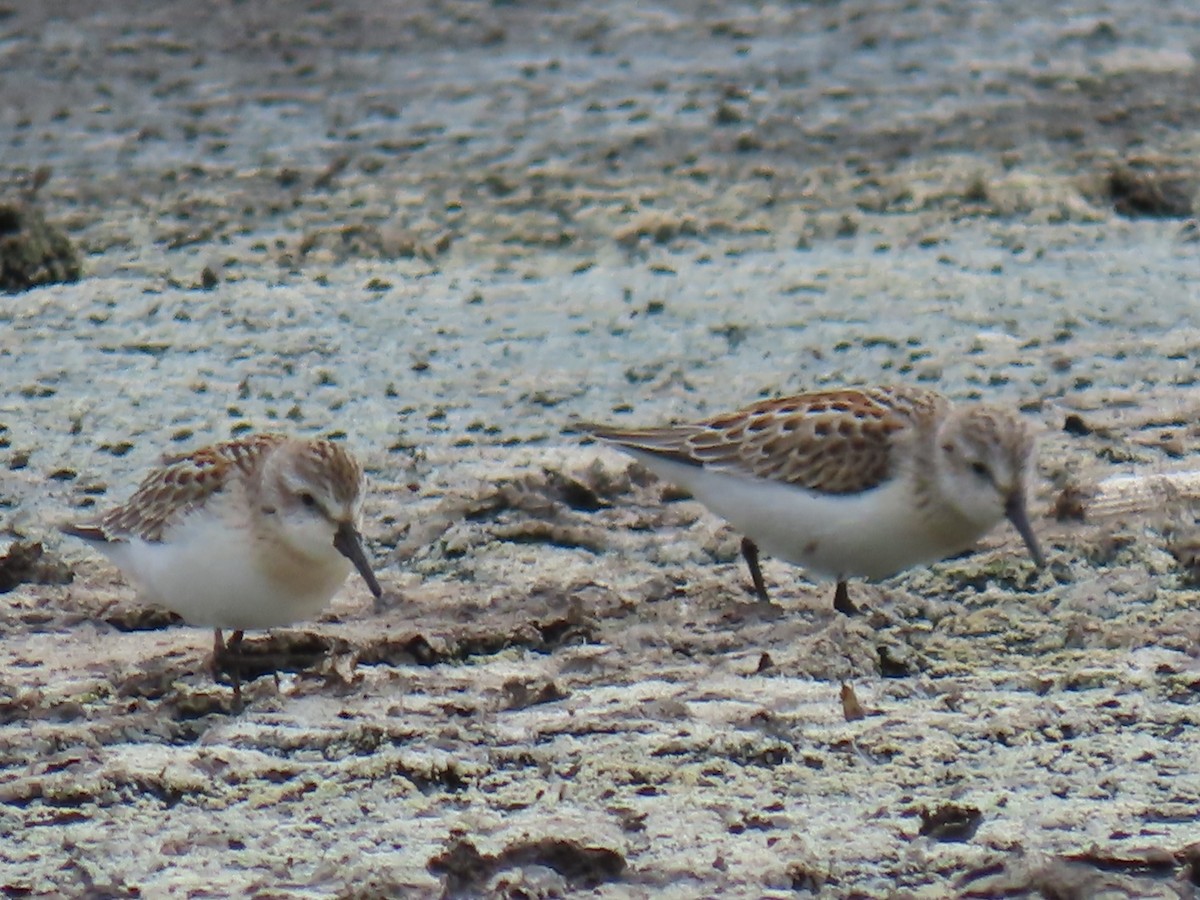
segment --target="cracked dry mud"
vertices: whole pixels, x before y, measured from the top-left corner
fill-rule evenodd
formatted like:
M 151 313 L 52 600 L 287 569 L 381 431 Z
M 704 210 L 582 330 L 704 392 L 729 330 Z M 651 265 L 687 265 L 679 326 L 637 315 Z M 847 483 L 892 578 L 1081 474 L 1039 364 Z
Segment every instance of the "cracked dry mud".
M 96 3 L 60 3 L 0 3 L 0 181 L 14 200 L 28 196 L 81 250 L 83 280 L 0 298 L 0 584 L 11 585 L 0 607 L 0 885 L 9 896 L 964 896 L 1194 896 L 1200 875 L 1197 463 L 1200 451 L 1195 203 L 1200 142 L 1200 14 L 1193 3 L 855 2 L 755 6 L 729 3 Z M 1052 565 L 1035 574 L 1010 528 L 997 529 L 974 554 L 854 590 L 870 612 L 850 621 L 829 610 L 829 588 L 770 558 L 763 564 L 780 616 L 753 607 L 733 533 L 691 501 L 571 429 L 580 419 L 643 423 L 715 413 L 766 395 L 826 385 L 892 381 L 936 386 L 956 398 L 1012 403 L 1043 428 L 1033 512 Z M 108 565 L 55 533 L 54 523 L 124 498 L 159 455 L 253 429 L 344 435 L 371 471 L 367 534 L 386 594 L 378 608 L 355 578 L 320 620 L 247 638 L 255 679 L 240 717 L 207 675 L 208 634 L 142 605 Z

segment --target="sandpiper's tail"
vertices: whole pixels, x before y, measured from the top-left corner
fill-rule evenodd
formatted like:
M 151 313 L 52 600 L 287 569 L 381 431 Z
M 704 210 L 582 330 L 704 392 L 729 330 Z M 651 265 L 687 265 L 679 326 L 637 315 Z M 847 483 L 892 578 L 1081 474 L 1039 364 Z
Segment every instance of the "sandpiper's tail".
M 58 530 L 62 533 L 92 543 L 110 543 L 113 539 L 101 525 L 96 523 L 78 524 L 70 523 L 58 526 Z
M 696 426 L 656 427 L 637 429 L 625 429 L 593 423 L 579 423 L 575 427 L 592 436 L 625 448 L 691 465 L 703 464 L 688 445 L 688 439 L 699 430 Z

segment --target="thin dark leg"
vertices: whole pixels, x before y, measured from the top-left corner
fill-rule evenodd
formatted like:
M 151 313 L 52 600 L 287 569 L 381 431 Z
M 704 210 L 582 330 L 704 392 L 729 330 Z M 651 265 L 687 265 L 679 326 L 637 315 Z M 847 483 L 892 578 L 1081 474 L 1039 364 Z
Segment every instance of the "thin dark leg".
M 227 647 L 227 654 L 230 661 L 233 684 L 233 707 L 235 712 L 241 712 L 243 708 L 241 689 L 241 679 L 240 675 L 241 665 L 241 645 L 244 634 L 242 630 L 236 630 L 232 634 Z
M 761 571 L 759 563 L 759 551 L 757 546 L 749 537 L 743 537 L 741 543 L 741 552 L 747 563 L 752 579 L 755 593 L 760 601 L 766 603 L 770 602 L 768 594 Z
M 221 629 L 217 627 L 214 631 L 214 645 L 211 666 L 211 673 L 214 683 L 219 683 L 222 670 L 222 664 L 226 653 L 226 649 Z
M 849 598 L 848 594 L 847 583 L 843 580 L 839 580 L 836 586 L 833 605 L 835 610 L 849 616 L 857 615 L 859 610 Z

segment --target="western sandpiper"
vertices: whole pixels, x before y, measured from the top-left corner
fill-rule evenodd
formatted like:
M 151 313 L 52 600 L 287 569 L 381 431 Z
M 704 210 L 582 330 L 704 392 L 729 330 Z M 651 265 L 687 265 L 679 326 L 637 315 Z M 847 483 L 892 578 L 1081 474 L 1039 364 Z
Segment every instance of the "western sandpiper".
M 146 599 L 178 613 L 190 624 L 214 627 L 214 679 L 227 660 L 232 670 L 235 708 L 241 709 L 239 650 L 244 630 L 275 627 L 311 617 L 323 608 L 355 567 L 378 599 L 382 592 L 364 551 L 360 530 L 365 475 L 356 459 L 340 445 L 322 439 L 297 439 L 266 433 L 219 443 L 167 460 L 145 478 L 129 500 L 90 523 L 67 526 L 63 530 L 101 550 L 141 588 Z M 222 628 L 234 629 L 227 647 L 222 639 Z
M 857 611 L 848 594 L 846 580 L 855 576 L 878 579 L 967 550 L 1005 516 L 1021 535 L 1037 567 L 1045 561 L 1028 519 L 1025 498 L 1034 453 L 1032 433 L 1013 412 L 983 404 L 955 405 L 934 391 L 894 387 L 820 391 L 765 401 L 692 424 L 640 429 L 586 426 L 594 436 L 616 444 L 662 478 L 679 485 L 745 535 L 741 545 L 759 600 L 769 601 L 758 560 L 758 548 L 836 581 L 834 608 L 849 615 Z

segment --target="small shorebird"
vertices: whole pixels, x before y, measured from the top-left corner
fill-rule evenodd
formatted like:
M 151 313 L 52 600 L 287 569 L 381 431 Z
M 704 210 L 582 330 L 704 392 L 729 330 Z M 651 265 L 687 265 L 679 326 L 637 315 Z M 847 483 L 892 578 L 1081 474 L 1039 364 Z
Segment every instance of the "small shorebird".
M 1025 497 L 1035 449 L 1029 428 L 1011 411 L 981 404 L 955 405 L 934 391 L 894 387 L 820 391 L 764 401 L 692 424 L 639 429 L 586 425 L 585 430 L 629 453 L 660 477 L 681 486 L 744 534 L 741 547 L 759 600 L 769 601 L 758 560 L 760 549 L 836 581 L 834 608 L 848 615 L 857 612 L 846 587 L 848 577 L 883 578 L 910 567 L 939 560 L 966 550 L 1005 517 L 1014 525 L 1038 568 L 1045 561 L 1027 517 Z
M 323 609 L 354 567 L 360 572 L 376 599 L 382 592 L 363 549 L 360 531 L 364 478 L 361 466 L 347 450 L 331 441 L 266 434 L 231 440 L 168 459 L 145 478 L 129 500 L 91 522 L 62 528 L 104 553 L 141 588 L 146 599 L 180 614 L 189 624 L 214 627 L 213 679 L 217 679 L 224 661 L 231 663 L 235 709 L 242 708 L 239 652 L 244 630 L 276 627 L 311 617 Z M 222 629 L 234 629 L 227 646 L 223 641 Z

